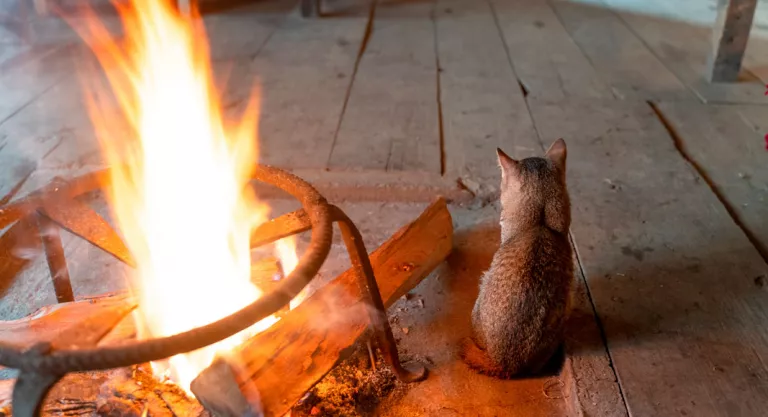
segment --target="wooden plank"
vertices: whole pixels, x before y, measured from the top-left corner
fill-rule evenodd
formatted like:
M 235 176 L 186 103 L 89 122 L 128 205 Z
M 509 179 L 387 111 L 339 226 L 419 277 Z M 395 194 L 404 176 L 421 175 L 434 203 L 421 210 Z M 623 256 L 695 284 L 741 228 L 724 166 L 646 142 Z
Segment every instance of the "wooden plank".
M 70 70 L 69 76 L 52 87 L 31 105 L 26 107 L 0 126 L 0 137 L 5 137 L 10 159 L 33 161 L 32 167 L 34 171 L 16 197 L 21 197 L 32 191 L 48 184 L 54 175 L 70 176 L 84 169 L 91 169 L 104 165 L 97 139 L 86 104 L 86 87 L 91 88 L 106 82 L 103 72 L 95 66 L 94 57 L 83 48 L 72 49 L 70 59 L 78 61 L 77 69 L 74 73 Z M 110 132 L 116 141 L 131 134 L 119 112 L 119 108 L 111 93 L 99 90 L 100 110 L 110 117 L 114 117 Z M 4 171 L 7 167 L 1 166 L 0 171 Z M 107 83 L 100 86 L 109 88 Z
M 586 283 L 578 265 L 573 269 L 577 271 L 572 300 L 571 310 L 566 328 L 565 343 L 566 358 L 562 373 L 562 379 L 566 381 L 567 402 L 570 416 L 627 417 L 628 413 L 615 372 L 602 337 L 593 306 L 590 301 Z
M 63 78 L 71 74 L 73 66 L 72 58 L 75 48 L 68 46 L 61 47 L 35 48 L 32 53 L 25 54 L 3 64 L 0 73 L 0 89 L 3 93 L 0 99 L 0 126 L 23 108 L 28 106 L 40 96 Z
M 764 94 L 765 86 L 761 81 L 742 72 L 743 79 L 739 83 L 723 84 L 711 84 L 707 78 L 707 60 L 712 46 L 708 41 L 711 35 L 709 27 L 686 23 L 684 17 L 672 19 L 624 10 L 631 0 L 603 0 L 606 4 L 610 5 L 627 24 L 645 43 L 664 64 L 671 71 L 684 83 L 697 94 L 702 101 L 709 103 L 734 103 L 767 104 L 768 100 Z M 677 16 L 676 4 L 660 0 L 647 0 L 642 6 L 659 16 Z
M 377 6 L 374 28 L 359 65 L 328 165 L 331 170 L 353 170 L 419 171 L 441 174 L 441 158 L 434 29 L 430 16 L 434 2 L 423 3 L 381 4 Z
M 247 87 L 257 80 L 261 87 L 261 105 L 259 125 L 259 161 L 286 168 L 304 168 L 325 169 L 352 76 L 358 51 L 365 34 L 370 3 L 356 2 L 356 8 L 349 9 L 349 1 L 329 5 L 327 13 L 346 10 L 350 14 L 324 17 L 323 19 L 301 19 L 295 10 L 272 36 L 253 61 L 235 69 L 227 93 L 232 102 L 246 102 L 253 89 Z
M 765 220 L 767 215 L 765 207 L 768 202 L 768 157 L 764 137 L 768 130 L 765 124 L 768 119 L 768 106 L 709 106 L 691 103 L 659 103 L 659 109 L 675 131 L 686 154 L 705 174 L 720 194 L 728 203 L 732 211 L 751 235 L 764 257 L 768 260 L 768 224 Z
M 51 289 L 49 293 L 51 294 L 46 303 L 37 304 L 30 307 L 26 306 L 33 303 L 17 303 L 14 288 L 18 286 L 19 282 L 16 278 L 20 273 L 29 267 L 33 260 L 40 257 L 42 249 L 36 226 L 32 221 L 23 220 L 16 223 L 3 232 L 0 236 L 0 293 L 2 297 L 0 301 L 0 318 L 7 319 L 18 318 L 31 314 L 34 309 L 49 304 L 55 303 L 55 299 L 52 295 L 52 286 L 48 273 L 43 266 L 43 262 L 39 262 L 40 266 L 39 272 L 45 276 Z M 18 294 L 19 297 L 30 297 L 28 289 L 25 294 Z
M 270 416 L 282 416 L 307 390 L 333 367 L 344 351 L 362 335 L 368 325 L 368 306 L 360 302 L 361 292 L 351 268 L 307 299 L 283 319 L 266 331 L 247 341 L 234 352 L 233 358 L 239 358 L 236 372 L 251 400 L 259 397 L 265 413 Z M 451 252 L 453 233 L 452 219 L 442 198 L 426 209 L 418 219 L 402 228 L 369 256 L 384 304 L 388 307 L 427 276 Z M 248 387 L 253 383 L 259 390 L 254 394 Z
M 205 14 L 205 3 L 202 4 L 206 31 L 209 40 L 211 59 L 215 61 L 238 59 L 246 58 L 251 59 L 255 57 L 269 38 L 281 24 L 294 6 L 295 2 L 283 0 L 256 1 L 246 6 L 242 5 L 232 9 L 225 10 L 215 13 Z
M 719 0 L 717 5 L 718 11 L 717 19 L 713 28 L 713 49 L 710 56 L 709 69 L 709 82 L 733 82 L 738 80 L 744 55 L 749 37 L 755 11 L 757 4 L 757 0 Z
M 550 3 L 566 29 L 600 75 L 604 83 L 610 86 L 615 95 L 624 99 L 664 99 L 675 100 L 696 98 L 688 90 L 684 84 L 660 62 L 641 40 L 637 38 L 613 12 L 597 5 L 593 5 L 561 0 L 557 0 Z
M 459 179 L 476 194 L 492 195 L 497 191 L 499 171 L 496 159 L 496 148 L 500 147 L 516 157 L 522 158 L 539 153 L 539 145 L 522 92 L 508 58 L 491 10 L 487 2 L 468 2 L 460 0 L 437 0 L 435 19 L 437 35 L 437 49 L 440 66 L 440 96 L 443 118 L 445 165 L 445 175 L 450 179 Z M 472 184 L 477 184 L 476 189 L 472 189 Z
M 768 378 L 764 358 L 768 357 L 768 292 L 764 290 L 767 265 L 694 170 L 678 155 L 673 142 L 651 109 L 643 103 L 616 101 L 579 102 L 556 104 L 530 103 L 535 124 L 544 137 L 563 136 L 569 144 L 569 188 L 573 203 L 572 229 L 590 290 L 601 321 L 630 415 L 644 416 L 689 415 L 693 416 L 760 415 L 768 408 L 768 386 L 759 382 Z
M 6 321 L 0 321 L 0 342 L 24 349 L 29 348 L 40 342 L 51 342 L 55 348 L 62 349 L 70 348 L 74 345 L 86 346 L 95 344 L 132 310 L 137 306 L 126 294 L 107 294 L 73 302 L 50 305 L 39 309 L 31 315 L 21 319 Z
M 13 225 L 0 239 L 0 319 L 18 319 L 33 313 L 36 309 L 56 303 L 48 267 L 42 254 L 37 231 L 35 226 L 23 222 Z M 62 229 L 61 237 L 76 299 L 93 294 L 98 294 L 118 291 L 126 288 L 126 280 L 129 275 L 129 267 L 116 259 L 111 255 L 86 241 Z M 88 204 L 102 217 L 109 218 L 106 203 L 99 199 L 95 199 Z
M 609 86 L 605 85 L 598 74 L 562 25 L 548 2 L 524 0 L 490 0 L 494 9 L 517 75 L 528 90 L 530 98 L 556 100 L 568 97 L 599 98 L 613 98 L 614 96 Z
M 46 201 L 41 211 L 51 220 L 68 231 L 88 241 L 95 246 L 114 256 L 119 260 L 132 267 L 136 268 L 136 263 L 131 253 L 116 230 L 102 217 L 88 205 L 77 199 L 56 198 Z
M 135 308 L 136 304 L 124 294 L 116 294 L 88 297 L 79 301 L 59 304 L 52 304 L 40 308 L 28 316 L 14 320 L 0 321 L 0 342 L 22 349 L 27 349 L 41 342 L 51 342 L 54 348 L 64 349 L 73 347 L 71 345 L 87 346 L 95 344 L 107 334 L 124 318 Z M 17 371 L 6 368 L 0 367 L 0 375 L 14 377 Z

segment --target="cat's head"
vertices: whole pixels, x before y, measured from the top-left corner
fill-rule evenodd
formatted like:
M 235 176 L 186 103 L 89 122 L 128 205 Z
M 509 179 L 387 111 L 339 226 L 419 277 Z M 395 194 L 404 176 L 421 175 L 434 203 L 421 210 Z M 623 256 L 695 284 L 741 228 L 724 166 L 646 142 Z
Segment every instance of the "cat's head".
M 550 147 L 544 157 L 530 157 L 519 161 L 511 158 L 500 149 L 497 149 L 498 159 L 502 174 L 500 195 L 502 210 L 501 216 L 502 234 L 505 235 L 505 222 L 508 235 L 527 226 L 544 225 L 560 233 L 566 233 L 570 225 L 570 204 L 566 184 L 566 164 L 567 148 L 564 139 L 558 139 Z

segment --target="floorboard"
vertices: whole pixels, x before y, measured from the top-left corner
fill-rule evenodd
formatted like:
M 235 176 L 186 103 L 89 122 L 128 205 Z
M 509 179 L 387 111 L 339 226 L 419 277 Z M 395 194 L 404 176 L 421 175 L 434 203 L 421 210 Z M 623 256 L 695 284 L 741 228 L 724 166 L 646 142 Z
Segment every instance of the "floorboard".
M 3 94 L 0 98 L 0 127 L 9 119 L 23 108 L 30 105 L 47 90 L 71 73 L 74 67 L 71 57 L 73 53 L 73 48 L 69 46 L 62 46 L 49 48 L 41 48 L 27 54 L 22 55 L 3 64 L 0 68 L 0 90 Z
M 678 78 L 666 68 L 646 46 L 612 11 L 607 8 L 568 0 L 557 0 L 550 3 L 565 28 L 587 57 L 605 83 L 609 85 L 616 96 L 625 99 L 662 99 L 675 100 L 696 98 Z
M 765 124 L 768 119 L 768 106 L 708 106 L 692 103 L 660 103 L 658 108 L 671 125 L 688 157 L 701 169 L 730 207 L 739 220 L 752 236 L 764 257 L 768 260 L 768 224 L 765 217 L 765 208 L 768 203 L 768 151 L 764 137 L 768 132 Z
M 77 73 L 69 76 L 49 89 L 31 105 L 24 108 L 0 127 L 0 137 L 5 137 L 9 151 L 9 159 L 18 158 L 12 163 L 17 165 L 26 160 L 30 161 L 31 175 L 19 192 L 17 198 L 45 185 L 56 175 L 70 176 L 86 167 L 100 166 L 103 162 L 98 146 L 96 135 L 85 102 L 84 84 L 80 80 Z M 129 133 L 125 125 L 112 123 L 110 133 L 115 140 L 126 137 Z M 103 101 L 100 110 L 107 114 L 116 114 L 118 110 L 114 102 Z M 12 165 L 0 164 L 0 174 L 7 175 L 13 171 Z M 99 79 L 100 75 L 87 78 L 91 81 Z M 108 97 L 104 93 L 100 97 Z
M 615 9 L 619 15 L 653 52 L 677 77 L 697 94 L 702 101 L 709 103 L 729 103 L 768 104 L 768 98 L 764 97 L 765 88 L 763 82 L 748 71 L 742 71 L 742 76 L 738 83 L 712 84 L 706 81 L 707 71 L 707 62 L 711 49 L 711 35 L 709 27 L 701 23 L 689 22 L 677 16 L 676 5 L 662 0 L 648 0 L 639 11 L 627 11 L 634 0 L 602 0 L 609 6 Z
M 444 134 L 445 175 L 451 178 L 460 178 L 467 187 L 477 194 L 486 194 L 498 189 L 499 175 L 496 152 L 498 146 L 518 159 L 539 154 L 539 144 L 522 91 L 510 63 L 488 2 L 468 2 L 460 0 L 438 0 L 436 10 L 437 50 L 440 67 L 440 98 Z
M 333 140 L 341 117 L 346 95 L 353 76 L 357 55 L 364 37 L 368 20 L 368 3 L 358 3 L 358 7 L 344 14 L 325 17 L 321 19 L 302 19 L 295 9 L 242 74 L 235 78 L 229 91 L 230 95 L 245 99 L 251 92 L 249 86 L 256 80 L 261 86 L 261 106 L 259 127 L 260 161 L 283 167 L 325 169 L 333 144 Z
M 211 57 L 214 61 L 254 58 L 269 38 L 280 25 L 295 6 L 295 2 L 283 0 L 268 0 L 257 2 L 246 8 L 239 8 L 236 13 L 226 10 L 204 15 L 205 28 L 209 38 Z
M 408 355 L 429 364 L 435 375 L 390 400 L 389 415 L 491 415 L 688 416 L 763 415 L 768 406 L 768 329 L 768 269 L 766 265 L 768 176 L 764 135 L 768 134 L 767 11 L 759 7 L 740 82 L 733 84 L 706 84 L 706 61 L 711 49 L 709 0 L 670 2 L 659 0 L 388 0 L 378 2 L 372 26 L 369 1 L 323 0 L 324 18 L 301 19 L 294 0 L 263 0 L 205 16 L 225 115 L 236 118 L 260 84 L 260 161 L 292 170 L 352 214 L 368 244 L 418 211 L 401 201 L 430 201 L 439 193 L 455 199 L 452 207 L 459 245 L 447 268 L 415 291 L 425 301 L 402 300 L 395 332 Z M 455 326 L 458 320 L 469 319 L 475 280 L 486 267 L 497 241 L 498 206 L 492 198 L 498 186 L 497 146 L 517 158 L 538 155 L 558 136 L 569 145 L 569 185 L 573 202 L 573 235 L 584 277 L 577 290 L 566 346 L 567 360 L 561 375 L 499 382 L 470 372 L 454 355 L 455 342 L 468 328 Z M 17 198 L 47 183 L 55 176 L 71 177 L 103 166 L 72 58 L 81 60 L 82 47 L 62 47 L 64 40 L 53 45 L 0 50 L 0 198 L 18 189 Z M 15 318 L 56 300 L 32 225 L 21 224 L 0 232 L 0 318 Z M 114 259 L 65 232 L 63 238 L 78 296 L 121 288 L 124 271 L 113 270 Z M 71 33 L 53 21 L 37 40 Z M 118 124 L 110 128 L 113 140 L 129 131 Z
M 377 6 L 373 30 L 360 63 L 328 165 L 329 169 L 336 170 L 364 169 L 394 171 L 420 171 L 441 174 L 441 156 L 434 27 L 431 17 L 434 1 L 423 2 L 381 3 Z
M 583 102 L 531 103 L 535 124 L 545 136 L 564 135 L 569 145 L 569 185 L 573 206 L 573 232 L 594 304 L 605 332 L 608 346 L 631 416 L 689 415 L 693 416 L 760 415 L 768 406 L 768 386 L 762 383 L 768 376 L 764 358 L 768 357 L 768 294 L 765 290 L 766 264 L 693 168 L 681 158 L 667 132 L 646 103 L 608 101 Z
M 551 100 L 557 100 L 569 97 L 594 98 L 613 98 L 614 95 L 564 28 L 548 2 L 524 0 L 489 0 L 494 9 L 517 75 L 529 92 L 529 97 Z
M 570 416 L 619 417 L 627 417 L 628 413 L 609 354 L 604 344 L 600 326 L 596 319 L 587 284 L 577 263 L 575 270 L 576 281 L 573 289 L 571 310 L 566 328 L 565 342 L 566 360 L 563 373 L 567 382 L 566 389 Z

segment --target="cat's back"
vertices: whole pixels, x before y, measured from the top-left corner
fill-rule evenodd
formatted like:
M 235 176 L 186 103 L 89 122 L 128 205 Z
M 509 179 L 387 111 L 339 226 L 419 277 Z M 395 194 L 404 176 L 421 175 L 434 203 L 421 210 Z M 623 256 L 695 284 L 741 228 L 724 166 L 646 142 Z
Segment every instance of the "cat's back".
M 494 256 L 491 267 L 483 278 L 484 291 L 500 304 L 498 309 L 519 311 L 516 316 L 520 319 L 530 315 L 523 312 L 528 311 L 534 315 L 543 308 L 551 308 L 564 300 L 568 295 L 573 275 L 572 252 L 568 236 L 554 231 L 546 227 L 538 227 L 519 234 L 503 243 Z
M 492 269 L 496 269 L 523 276 L 529 276 L 534 279 L 542 275 L 545 271 L 555 273 L 561 270 L 565 272 L 572 271 L 572 252 L 568 236 L 554 231 L 546 227 L 537 227 L 519 234 L 505 242 L 501 244 L 493 259 Z

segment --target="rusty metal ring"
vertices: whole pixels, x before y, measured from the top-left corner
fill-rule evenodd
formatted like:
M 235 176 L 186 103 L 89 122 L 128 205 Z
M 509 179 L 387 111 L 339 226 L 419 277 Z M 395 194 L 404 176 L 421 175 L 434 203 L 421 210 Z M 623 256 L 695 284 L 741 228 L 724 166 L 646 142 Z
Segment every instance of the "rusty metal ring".
M 247 328 L 282 308 L 306 286 L 317 273 L 329 253 L 332 237 L 332 223 L 330 207 L 324 197 L 308 183 L 295 175 L 274 167 L 257 165 L 253 178 L 273 185 L 287 192 L 300 201 L 312 223 L 310 246 L 301 257 L 297 266 L 274 290 L 233 314 L 210 324 L 171 336 L 134 342 L 118 346 L 89 349 L 65 349 L 46 354 L 34 349 L 24 352 L 14 347 L 0 345 L 0 365 L 38 373 L 60 375 L 71 372 L 108 369 L 159 360 L 205 347 L 227 338 Z M 60 186 L 51 191 L 64 195 L 73 196 L 99 188 L 99 180 L 106 171 L 100 171 L 76 178 L 73 182 L 73 190 Z M 0 224 L 37 207 L 44 195 L 42 191 L 0 210 Z

